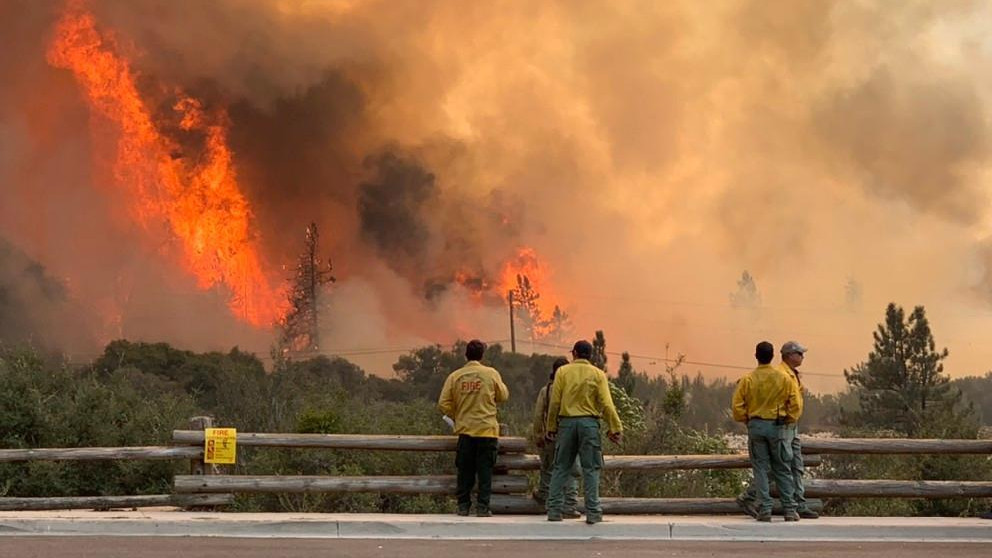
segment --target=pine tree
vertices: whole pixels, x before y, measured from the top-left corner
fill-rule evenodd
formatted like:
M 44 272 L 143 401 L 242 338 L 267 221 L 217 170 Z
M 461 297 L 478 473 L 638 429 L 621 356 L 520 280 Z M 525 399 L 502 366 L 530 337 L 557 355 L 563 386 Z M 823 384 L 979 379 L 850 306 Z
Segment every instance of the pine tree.
M 863 297 L 863 289 L 860 283 L 852 277 L 850 277 L 845 285 L 845 305 L 848 311 L 855 312 L 861 309 Z
M 736 282 L 737 286 L 737 291 L 730 294 L 730 301 L 732 307 L 739 308 L 758 308 L 761 304 L 761 296 L 753 276 L 746 270 L 744 270 L 740 279 Z
M 515 323 L 519 324 L 522 331 L 530 341 L 540 341 L 545 340 L 557 343 L 562 343 L 570 337 L 572 332 L 572 325 L 569 315 L 556 305 L 550 317 L 545 317 L 538 303 L 541 295 L 533 286 L 526 275 L 518 274 L 516 278 L 517 286 L 509 292 L 515 311 L 514 315 Z
M 682 365 L 685 359 L 685 354 L 678 354 L 676 358 L 672 361 L 668 360 L 668 347 L 666 344 L 666 356 L 665 367 L 668 378 L 664 395 L 662 402 L 662 410 L 666 416 L 677 422 L 681 419 L 688 405 L 687 396 L 688 378 L 684 375 L 680 375 L 678 371 Z
M 635 371 L 630 360 L 630 354 L 626 351 L 622 353 L 622 361 L 618 371 L 618 376 L 616 382 L 617 385 L 625 391 L 628 395 L 633 396 L 636 383 Z
M 322 285 L 336 280 L 331 274 L 332 267 L 329 259 L 325 266 L 318 260 L 319 236 L 316 224 L 312 223 L 307 227 L 303 253 L 299 256 L 289 297 L 290 308 L 282 322 L 279 350 L 282 357 L 309 357 L 318 354 L 320 349 L 319 328 L 320 292 Z
M 541 295 L 532 286 L 529 279 L 526 275 L 516 275 L 517 287 L 511 291 L 513 303 L 516 309 L 515 317 L 528 337 L 531 341 L 537 340 L 544 322 L 540 308 L 537 303 Z
M 952 388 L 944 371 L 942 362 L 949 354 L 946 348 L 938 351 L 923 306 L 917 306 L 907 318 L 902 308 L 890 302 L 886 310 L 885 320 L 874 333 L 874 346 L 866 361 L 844 372 L 847 382 L 853 387 L 859 398 L 860 410 L 847 420 L 871 428 L 892 429 L 906 436 L 914 437 L 962 431 L 975 421 L 970 408 L 958 408 L 962 398 L 960 391 Z
M 605 372 L 607 363 L 606 346 L 605 336 L 602 330 L 596 330 L 592 344 L 593 346 L 593 351 L 590 360 L 591 363 Z
M 556 305 L 550 318 L 544 324 L 544 333 L 543 338 L 556 343 L 562 343 L 568 340 L 571 336 L 573 329 L 569 315 L 563 311 Z

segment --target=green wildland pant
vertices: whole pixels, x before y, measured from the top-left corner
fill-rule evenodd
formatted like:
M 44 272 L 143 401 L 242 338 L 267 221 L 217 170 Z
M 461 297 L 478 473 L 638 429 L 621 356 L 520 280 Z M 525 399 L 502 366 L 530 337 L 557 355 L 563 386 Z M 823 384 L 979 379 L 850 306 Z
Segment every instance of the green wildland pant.
M 796 502 L 798 511 L 805 511 L 809 509 L 805 495 L 804 480 L 805 468 L 803 458 L 801 441 L 796 424 L 782 426 L 781 428 L 791 430 L 791 439 L 792 459 L 790 463 L 791 477 L 792 475 L 794 490 L 794 498 Z M 757 493 L 753 482 L 751 482 L 744 493 L 740 497 L 741 502 L 757 504 Z M 785 432 L 785 436 L 789 436 L 790 432 Z M 770 475 L 769 481 L 774 480 Z
M 490 504 L 492 489 L 492 477 L 498 451 L 498 439 L 489 437 L 474 437 L 462 434 L 458 436 L 455 462 L 457 471 L 456 488 L 456 495 L 459 508 L 468 510 L 471 503 L 471 491 L 478 477 L 478 483 L 477 504 L 479 508 L 488 509 Z
M 796 503 L 794 497 L 794 484 L 791 471 L 792 453 L 792 440 L 795 430 L 784 427 L 773 420 L 751 419 L 747 423 L 749 452 L 753 471 L 753 484 L 756 491 L 759 514 L 771 514 L 772 506 L 769 484 L 769 475 L 773 477 L 778 487 L 783 510 L 787 512 L 796 510 Z
M 571 470 L 577 456 L 580 462 L 584 486 L 584 502 L 587 520 L 591 518 L 597 519 L 602 517 L 602 509 L 599 497 L 599 475 L 603 465 L 603 461 L 599 419 L 595 417 L 560 417 L 556 441 L 555 463 L 550 485 L 547 507 L 549 516 L 561 514 L 563 509 L 564 487 L 572 474 Z
M 543 503 L 547 502 L 550 484 L 555 462 L 555 457 L 557 444 L 553 441 L 545 441 L 539 452 L 541 464 L 539 484 L 534 497 Z M 579 460 L 577 458 L 573 463 L 570 476 L 566 481 L 564 488 L 564 510 L 575 510 L 578 506 L 578 479 L 581 475 Z

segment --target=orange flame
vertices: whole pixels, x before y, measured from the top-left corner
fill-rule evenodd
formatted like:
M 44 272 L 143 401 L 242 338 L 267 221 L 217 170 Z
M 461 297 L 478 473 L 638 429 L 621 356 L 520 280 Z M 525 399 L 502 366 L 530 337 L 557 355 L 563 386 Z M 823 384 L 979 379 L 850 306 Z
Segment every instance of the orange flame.
M 228 305 L 234 315 L 256 326 L 270 326 L 283 315 L 286 304 L 284 293 L 271 285 L 265 276 L 250 228 L 251 210 L 238 185 L 227 140 L 227 113 L 208 114 L 198 100 L 183 96 L 173 107 L 181 118 L 180 128 L 204 136 L 205 148 L 195 157 L 183 157 L 177 143 L 162 133 L 142 99 L 135 84 L 135 75 L 127 61 L 118 55 L 115 41 L 97 31 L 95 18 L 72 3 L 57 26 L 55 39 L 48 52 L 48 62 L 54 66 L 71 70 L 86 93 L 92 111 L 105 117 L 120 128 L 113 174 L 119 186 L 127 190 L 132 212 L 140 224 L 146 225 L 155 218 L 166 218 L 174 235 L 182 242 L 183 264 L 196 278 L 202 290 L 223 283 L 231 293 Z
M 555 307 L 559 304 L 551 286 L 551 278 L 553 274 L 549 266 L 541 261 L 535 249 L 528 247 L 520 247 L 514 256 L 502 264 L 497 280 L 492 280 L 484 273 L 463 268 L 455 272 L 452 278 L 454 282 L 464 287 L 473 300 L 480 303 L 497 303 L 507 300 L 507 293 L 518 288 L 517 276 L 526 277 L 534 291 L 540 294 L 536 304 L 545 318 L 552 316 Z
M 521 247 L 514 258 L 504 263 L 500 274 L 499 287 L 504 296 L 509 291 L 518 288 L 517 275 L 525 276 L 534 290 L 541 295 L 536 301 L 538 307 L 545 318 L 550 317 L 557 303 L 550 281 L 552 273 L 548 265 L 542 262 L 533 248 L 527 247 Z

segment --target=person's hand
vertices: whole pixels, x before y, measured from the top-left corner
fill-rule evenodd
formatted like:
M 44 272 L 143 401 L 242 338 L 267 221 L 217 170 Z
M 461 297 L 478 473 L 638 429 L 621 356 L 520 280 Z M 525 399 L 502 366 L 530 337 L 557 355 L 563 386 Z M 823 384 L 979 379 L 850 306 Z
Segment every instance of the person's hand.
M 548 431 L 545 436 L 545 440 L 549 442 L 553 442 L 556 440 L 557 432 L 553 431 Z
M 615 444 L 619 445 L 622 440 L 622 432 L 609 432 L 607 435 L 608 439 Z
M 542 449 L 545 445 L 545 439 L 542 438 L 542 439 L 536 441 L 536 447 L 540 449 Z

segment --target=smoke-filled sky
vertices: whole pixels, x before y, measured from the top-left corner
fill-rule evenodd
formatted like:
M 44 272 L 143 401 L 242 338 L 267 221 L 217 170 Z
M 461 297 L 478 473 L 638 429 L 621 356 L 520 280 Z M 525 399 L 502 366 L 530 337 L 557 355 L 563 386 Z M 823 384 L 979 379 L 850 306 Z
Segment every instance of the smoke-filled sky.
M 988 190 L 992 93 L 992 5 L 979 1 L 909 2 L 864 1 L 560 2 L 144 0 L 74 2 L 74 10 L 89 10 L 132 67 L 150 113 L 166 113 L 179 91 L 227 114 L 229 143 L 240 186 L 251 208 L 253 235 L 271 278 L 288 278 L 307 223 L 315 221 L 338 280 L 327 299 L 322 346 L 331 352 L 390 349 L 476 336 L 488 340 L 507 339 L 506 309 L 452 282 L 458 271 L 493 280 L 521 246 L 533 247 L 550 273 L 543 294 L 569 312 L 578 337 L 605 329 L 609 349 L 653 357 L 684 353 L 690 362 L 750 366 L 755 342 L 797 340 L 809 346 L 806 384 L 816 392 L 841 388 L 842 370 L 865 359 L 887 303 L 926 306 L 938 346 L 951 350 L 946 368 L 953 378 L 992 370 L 992 346 L 982 338 L 992 319 L 992 249 Z M 64 1 L 3 0 L 0 17 L 0 236 L 48 274 L 6 272 L 28 264 L 0 262 L 0 281 L 17 285 L 44 338 L 84 356 L 115 336 L 175 343 L 193 349 L 226 349 L 235 344 L 265 354 L 274 334 L 241 323 L 230 314 L 223 285 L 205 291 L 176 263 L 178 248 L 165 227 L 136 224 L 128 212 L 126 184 L 115 184 L 112 169 L 119 129 L 91 109 L 75 75 L 46 59 Z M 53 279 L 93 331 L 68 332 L 46 298 Z M 757 308 L 733 307 L 731 297 L 744 269 L 754 276 L 761 300 Z M 737 378 L 740 370 L 690 363 L 682 371 Z M 364 363 L 370 372 L 387 374 L 395 353 L 382 352 Z M 663 372 L 660 358 L 638 358 L 635 368 Z

